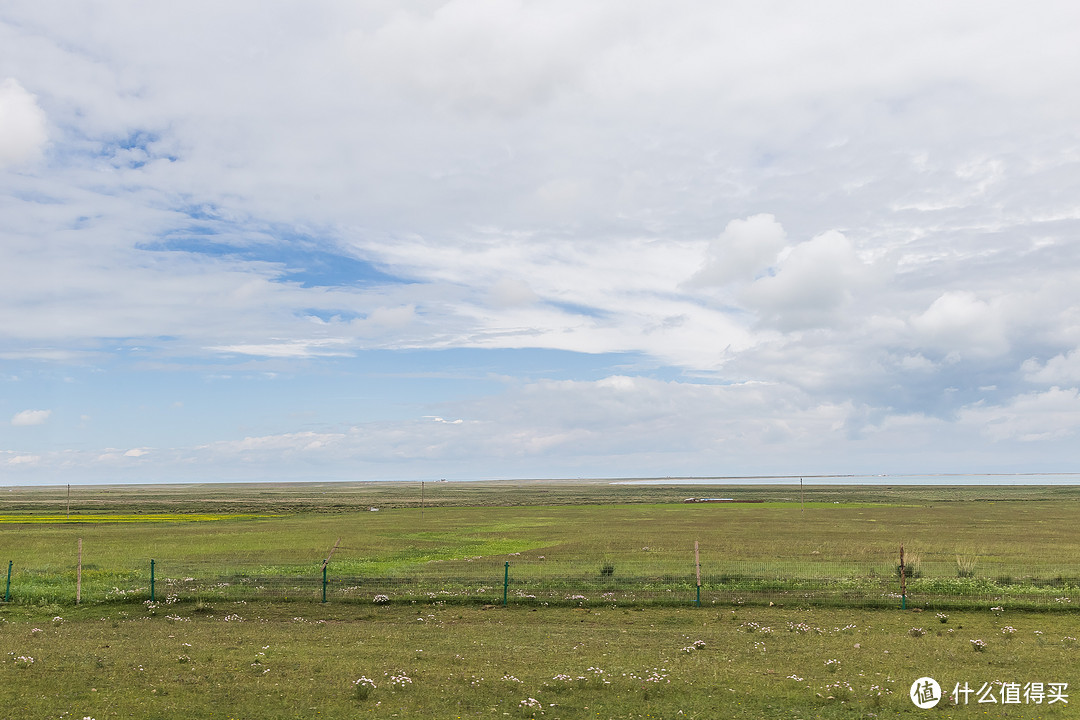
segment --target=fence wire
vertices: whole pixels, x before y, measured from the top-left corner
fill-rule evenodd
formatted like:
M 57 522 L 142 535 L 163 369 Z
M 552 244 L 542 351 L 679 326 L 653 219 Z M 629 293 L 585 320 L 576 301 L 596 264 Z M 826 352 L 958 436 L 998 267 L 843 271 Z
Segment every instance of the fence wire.
M 923 555 L 907 561 L 902 579 L 897 560 L 868 562 L 863 559 L 789 557 L 727 560 L 702 552 L 698 568 L 691 553 L 653 553 L 608 551 L 593 558 L 512 554 L 387 565 L 356 554 L 341 553 L 324 566 L 318 561 L 307 564 L 277 564 L 266 560 L 194 561 L 189 558 L 154 558 L 152 574 L 149 559 L 144 567 L 107 571 L 89 566 L 83 570 L 79 591 L 83 602 L 141 602 L 168 603 L 217 599 L 381 603 L 420 602 L 458 604 L 583 606 L 684 605 L 719 606 L 742 605 L 958 608 L 1008 606 L 1013 608 L 1066 609 L 1080 605 L 1080 572 L 1049 562 L 1033 563 L 1022 558 L 967 559 L 955 556 Z M 3 598 L 16 603 L 71 602 L 75 596 L 76 571 L 69 568 L 16 568 Z

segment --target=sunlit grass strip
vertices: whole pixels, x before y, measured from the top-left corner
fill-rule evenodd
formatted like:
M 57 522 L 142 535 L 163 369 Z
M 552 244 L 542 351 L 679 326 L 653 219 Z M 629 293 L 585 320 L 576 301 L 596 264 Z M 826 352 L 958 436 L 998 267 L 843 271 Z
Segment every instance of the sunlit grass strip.
M 89 524 L 146 523 L 180 523 L 269 518 L 279 516 L 271 514 L 173 513 L 149 513 L 145 514 L 111 514 L 89 515 L 0 515 L 0 524 Z

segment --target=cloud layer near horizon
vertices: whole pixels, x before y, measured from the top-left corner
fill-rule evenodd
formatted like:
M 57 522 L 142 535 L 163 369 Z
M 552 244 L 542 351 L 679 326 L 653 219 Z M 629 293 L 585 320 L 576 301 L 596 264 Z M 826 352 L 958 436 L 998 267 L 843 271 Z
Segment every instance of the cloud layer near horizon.
M 672 473 L 747 472 L 815 468 L 840 471 L 1072 467 L 1080 373 L 1080 205 L 1080 56 L 1074 36 L 1080 12 L 1068 2 L 1023 9 L 972 3 L 885 8 L 838 1 L 777 13 L 764 4 L 542 3 L 459 0 L 428 4 L 328 4 L 302 9 L 251 3 L 67 7 L 62 20 L 33 3 L 11 2 L 0 13 L 0 354 L 7 379 L 0 409 L 50 404 L 52 435 L 4 437 L 6 463 L 29 473 L 48 466 L 76 474 L 103 462 L 134 463 L 149 477 L 179 477 L 189 468 L 228 475 L 239 464 L 345 476 L 362 461 L 364 476 L 421 476 L 453 464 L 459 475 Z M 239 416 L 212 439 L 187 426 L 146 440 L 134 424 L 91 430 L 111 392 L 123 402 L 123 383 L 64 401 L 64 367 L 94 386 L 92 368 L 111 368 L 168 385 L 178 374 L 367 377 L 370 352 L 431 353 L 429 373 L 454 349 L 552 351 L 614 358 L 582 376 L 571 361 L 543 376 L 499 359 L 484 389 L 463 385 L 381 417 L 345 412 L 299 421 L 283 393 L 263 434 Z M 424 414 L 464 420 L 458 425 L 423 421 Z

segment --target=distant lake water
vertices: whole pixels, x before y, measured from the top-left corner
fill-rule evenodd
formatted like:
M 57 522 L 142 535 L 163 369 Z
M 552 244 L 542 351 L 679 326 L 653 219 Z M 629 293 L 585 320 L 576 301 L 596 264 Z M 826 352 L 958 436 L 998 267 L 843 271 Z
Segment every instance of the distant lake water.
M 764 484 L 798 484 L 802 480 L 805 485 L 1080 485 L 1080 473 L 1034 473 L 998 474 L 989 474 L 838 475 L 823 475 L 748 477 L 706 477 L 621 480 L 611 484 L 642 485 L 741 485 Z

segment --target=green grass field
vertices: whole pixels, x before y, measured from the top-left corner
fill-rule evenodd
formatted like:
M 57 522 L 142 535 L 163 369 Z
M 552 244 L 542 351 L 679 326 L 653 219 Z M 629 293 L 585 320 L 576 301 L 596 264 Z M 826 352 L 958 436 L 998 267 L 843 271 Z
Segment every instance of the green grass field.
M 1080 504 L 1080 488 L 807 488 L 804 505 L 793 487 L 722 488 L 723 496 L 767 501 L 753 504 L 682 504 L 683 496 L 719 494 L 720 490 L 577 483 L 472 484 L 425 487 L 424 509 L 413 485 L 233 486 L 73 489 L 69 523 L 64 488 L 16 489 L 0 494 L 0 560 L 12 561 L 12 602 L 0 606 L 0 717 L 294 718 L 299 717 L 517 717 L 576 718 L 851 717 L 925 715 L 906 696 L 913 679 L 930 674 L 943 684 L 1075 682 L 1080 537 L 1071 529 Z M 937 716 L 1068 717 L 1073 703 L 975 704 L 932 711 Z M 899 591 L 898 547 L 918 569 L 908 581 L 910 609 L 878 590 Z M 694 541 L 702 548 L 703 607 L 694 606 Z M 329 565 L 329 603 L 319 603 L 321 563 L 340 539 Z M 74 607 L 76 547 L 83 540 L 82 606 Z M 158 567 L 157 604 L 147 605 L 151 558 Z M 512 576 L 508 607 L 501 607 L 505 563 Z M 819 579 L 833 587 L 828 603 L 814 596 Z M 376 687 L 364 691 L 353 684 L 363 676 Z M 391 601 L 376 605 L 372 596 L 383 591 Z
M 857 595 L 884 605 L 899 588 L 896 570 L 901 543 L 913 572 L 908 588 L 911 597 L 944 602 L 945 596 L 976 597 L 987 607 L 1006 598 L 1036 606 L 1080 602 L 1080 540 L 1068 531 L 1080 500 L 1069 488 L 812 488 L 804 504 L 790 499 L 798 488 L 725 488 L 723 492 L 766 502 L 747 504 L 683 504 L 686 489 L 563 483 L 504 486 L 508 505 L 497 505 L 493 489 L 470 483 L 460 487 L 442 483 L 427 491 L 423 510 L 415 487 L 400 485 L 206 487 L 78 489 L 71 516 L 56 514 L 56 503 L 67 504 L 61 488 L 8 492 L 0 538 L 0 560 L 12 561 L 15 602 L 64 603 L 74 598 L 77 539 L 83 539 L 83 598 L 91 603 L 109 598 L 149 597 L 149 563 L 154 559 L 165 593 L 203 595 L 228 583 L 236 600 L 262 597 L 313 597 L 321 594 L 321 562 L 339 540 L 328 573 L 330 597 L 409 596 L 479 585 L 489 587 L 486 602 L 500 594 L 505 562 L 511 562 L 514 597 L 542 595 L 549 602 L 576 595 L 681 601 L 696 583 L 693 545 L 699 542 L 704 602 L 789 600 L 786 596 L 829 593 L 848 603 Z
M 426 604 L 395 606 L 233 602 L 208 605 L 182 602 L 148 615 L 141 607 L 17 608 L 0 625 L 0 705 L 6 718 L 83 717 L 198 718 L 502 717 L 589 718 L 833 718 L 924 715 L 909 702 L 907 690 L 915 678 L 929 674 L 951 690 L 956 683 L 1075 682 L 1078 653 L 1075 617 L 1060 613 L 954 612 L 942 624 L 933 613 L 841 609 L 545 608 L 487 608 Z M 1073 705 L 977 706 L 973 702 L 932 716 L 1071 717 Z M 364 676 L 376 685 L 365 698 L 352 684 Z M 972 640 L 986 642 L 985 650 L 975 651 Z

